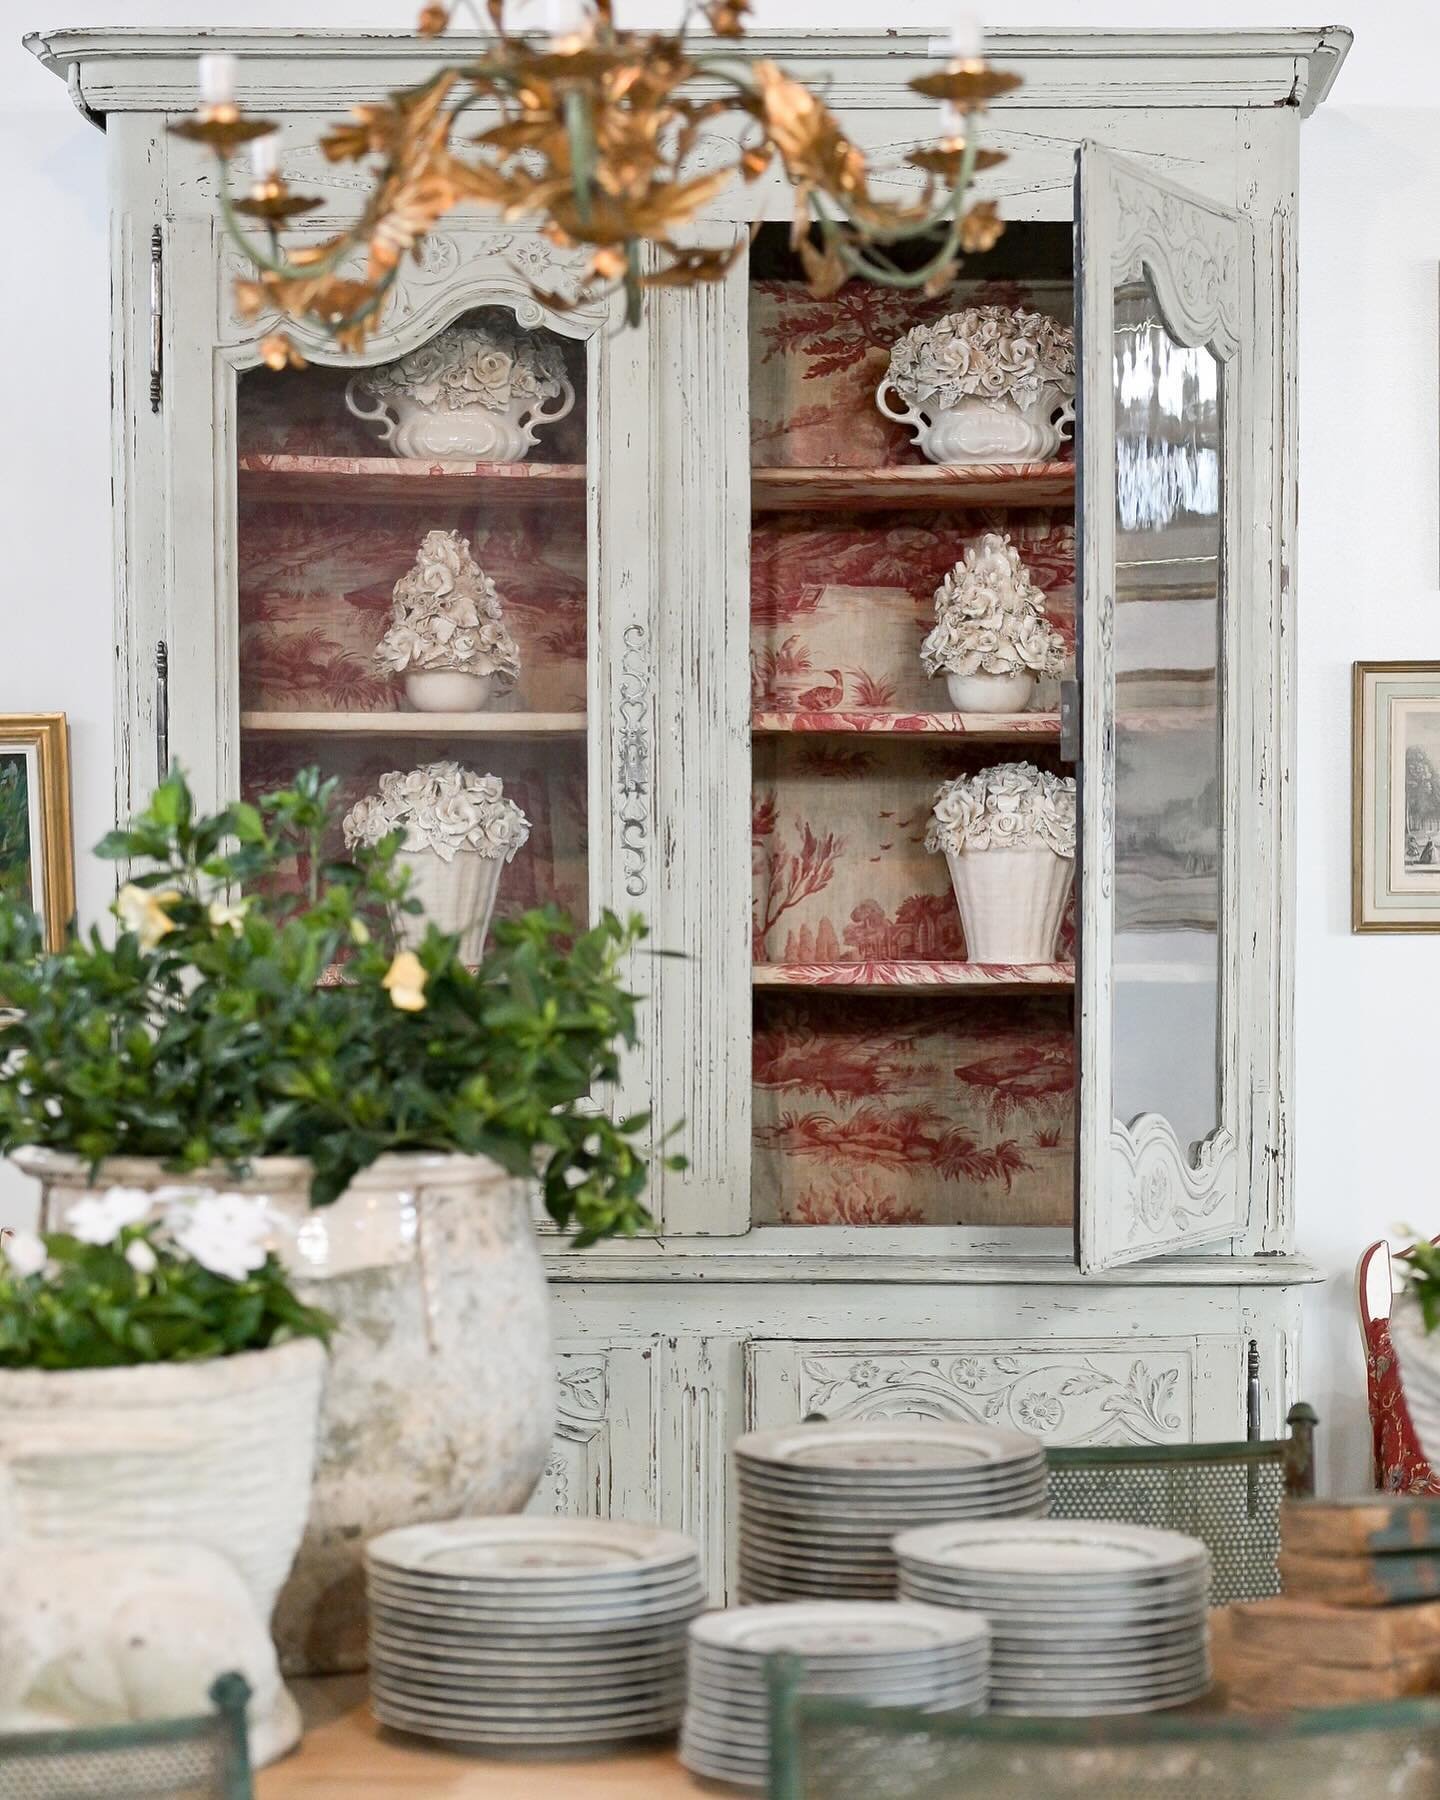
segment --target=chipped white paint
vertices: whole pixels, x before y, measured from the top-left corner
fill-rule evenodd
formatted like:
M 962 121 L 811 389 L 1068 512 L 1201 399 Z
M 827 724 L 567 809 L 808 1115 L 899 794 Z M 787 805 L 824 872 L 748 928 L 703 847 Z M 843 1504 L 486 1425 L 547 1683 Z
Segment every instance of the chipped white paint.
M 1168 1411 L 1185 1435 L 1233 1437 L 1244 1431 L 1244 1350 L 1260 1346 L 1263 1427 L 1276 1430 L 1296 1387 L 1297 1284 L 1314 1276 L 1293 1253 L 1291 1106 L 1295 200 L 1298 121 L 1326 92 L 1349 41 L 1345 31 L 1119 33 L 1047 30 L 993 34 L 992 53 L 1026 82 L 992 110 L 986 137 L 1010 159 L 980 184 L 1011 219 L 1071 219 L 1076 146 L 1095 143 L 1239 219 L 1223 324 L 1244 374 L 1243 531 L 1232 547 L 1245 606 L 1231 610 L 1229 677 L 1232 926 L 1223 1237 L 1201 1256 L 1168 1255 L 1181 1239 L 1161 1233 L 1162 1257 L 1084 1276 L 1060 1231 L 750 1229 L 750 1106 L 747 293 L 743 263 L 723 285 L 652 295 L 646 330 L 618 333 L 607 309 L 539 313 L 524 284 L 538 273 L 571 298 L 575 270 L 527 231 L 464 213 L 405 278 L 373 361 L 396 357 L 476 304 L 498 303 L 583 343 L 588 361 L 591 900 L 649 917 L 656 943 L 686 960 L 637 962 L 645 1045 L 626 1065 L 622 1105 L 684 1120 L 691 1168 L 656 1184 L 664 1239 L 548 1258 L 569 1392 L 543 1489 L 551 1505 L 682 1521 L 706 1535 L 712 1575 L 724 1569 L 727 1508 L 723 1448 L 745 1422 L 800 1417 L 799 1370 L 875 1363 L 936 1403 L 930 1362 L 1056 1371 L 1050 1402 L 1067 1401 L 1056 1435 L 1092 1428 L 1108 1382 L 1175 1383 Z M 213 173 L 206 160 L 163 136 L 164 114 L 189 108 L 200 48 L 238 52 L 245 100 L 282 116 L 285 164 L 328 202 L 305 228 L 323 233 L 359 203 L 354 171 L 321 168 L 312 146 L 321 119 L 414 78 L 435 54 L 423 41 L 382 33 L 138 31 L 49 33 L 31 46 L 106 123 L 114 182 L 118 808 L 148 791 L 157 760 L 155 642 L 170 643 L 170 747 L 194 769 L 204 798 L 233 790 L 238 772 L 233 473 L 235 376 L 255 360 L 228 298 L 234 258 L 215 230 Z M 930 55 L 927 33 L 757 36 L 751 47 L 821 81 L 865 148 L 900 145 L 931 128 L 934 111 L 904 85 Z M 722 243 L 756 216 L 788 217 L 789 194 L 774 179 L 720 197 L 703 232 Z M 162 253 L 164 395 L 159 413 L 148 406 L 150 239 L 158 224 Z M 1081 1225 L 1097 1252 L 1117 1241 L 1112 1189 L 1091 1182 L 1081 1195 Z M 1097 1400 L 1059 1387 L 1094 1380 Z

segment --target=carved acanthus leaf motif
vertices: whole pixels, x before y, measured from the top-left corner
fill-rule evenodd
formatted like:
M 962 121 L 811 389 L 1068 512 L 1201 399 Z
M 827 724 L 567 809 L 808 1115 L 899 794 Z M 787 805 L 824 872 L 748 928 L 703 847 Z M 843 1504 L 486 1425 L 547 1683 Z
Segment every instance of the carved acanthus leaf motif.
M 1147 270 L 1171 333 L 1187 345 L 1212 345 L 1223 360 L 1234 354 L 1241 340 L 1241 301 L 1239 271 L 1240 226 L 1233 217 L 1112 165 L 1111 176 L 1117 235 L 1112 271 L 1115 282 L 1136 279 Z
M 802 1415 L 815 1410 L 831 1418 L 919 1417 L 1004 1425 L 1056 1443 L 1181 1441 L 1190 1428 L 1190 1364 L 1187 1350 L 1137 1358 L 1129 1352 L 1044 1350 L 1005 1352 L 978 1351 L 950 1354 L 815 1355 L 801 1359 L 799 1390 Z

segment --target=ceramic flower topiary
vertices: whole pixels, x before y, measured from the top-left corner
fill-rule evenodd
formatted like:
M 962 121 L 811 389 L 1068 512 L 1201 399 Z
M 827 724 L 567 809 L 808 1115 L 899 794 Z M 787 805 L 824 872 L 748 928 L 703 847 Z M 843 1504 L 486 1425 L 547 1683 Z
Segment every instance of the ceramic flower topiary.
M 1008 533 L 987 533 L 966 549 L 963 561 L 952 568 L 934 593 L 936 623 L 921 645 L 920 657 L 928 675 L 946 674 L 953 703 L 964 711 L 1020 711 L 1031 701 L 1038 678 L 1059 676 L 1065 662 L 1065 642 L 1046 617 L 1045 596 L 1032 582 Z

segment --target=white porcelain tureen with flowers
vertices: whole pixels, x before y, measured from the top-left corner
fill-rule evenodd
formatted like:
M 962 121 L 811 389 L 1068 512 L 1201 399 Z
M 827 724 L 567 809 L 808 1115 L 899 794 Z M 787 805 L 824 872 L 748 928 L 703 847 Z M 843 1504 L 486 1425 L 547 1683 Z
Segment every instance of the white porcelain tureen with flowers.
M 506 321 L 456 325 L 397 361 L 352 377 L 345 389 L 346 406 L 354 416 L 377 427 L 379 438 L 397 457 L 507 462 L 522 460 L 537 441 L 538 430 L 567 416 L 576 399 L 558 344 Z
M 479 962 L 493 911 L 502 867 L 512 861 L 529 837 L 530 825 L 522 810 L 505 796 L 501 779 L 493 774 L 477 774 L 452 761 L 440 761 L 405 772 L 393 771 L 379 777 L 378 792 L 354 804 L 341 823 L 346 845 L 375 844 L 398 830 L 404 833 L 400 861 L 411 870 L 411 893 L 423 903 L 423 915 L 402 914 L 396 919 L 397 935 L 412 948 L 422 939 L 428 919 L 444 930 L 461 934 L 461 954 L 467 962 Z
M 1018 712 L 1030 705 L 1038 678 L 1058 675 L 1064 666 L 1065 642 L 1048 621 L 1044 594 L 1033 583 L 1007 533 L 986 533 L 966 549 L 963 560 L 951 569 L 934 594 L 936 623 L 921 645 L 920 657 L 928 675 L 946 674 L 952 704 L 959 710 L 981 712 Z
M 424 537 L 411 568 L 395 585 L 388 625 L 375 650 L 375 665 L 382 674 L 402 676 L 410 704 L 420 711 L 476 711 L 515 686 L 520 670 L 519 648 L 505 624 L 497 587 L 476 561 L 461 532 L 433 530 Z
M 1073 331 L 1041 313 L 988 304 L 948 314 L 932 324 L 915 326 L 893 346 L 886 375 L 876 391 L 876 404 L 885 416 L 912 427 L 914 441 L 930 461 L 940 464 L 1045 460 L 1054 457 L 1074 416 L 1075 358 Z M 904 405 L 897 411 L 886 398 L 892 388 Z
M 926 849 L 946 856 L 972 962 L 1009 965 L 1052 961 L 1068 894 L 1073 880 L 1076 840 L 1076 782 L 1022 762 L 996 765 L 943 784 L 937 792 L 926 837 Z

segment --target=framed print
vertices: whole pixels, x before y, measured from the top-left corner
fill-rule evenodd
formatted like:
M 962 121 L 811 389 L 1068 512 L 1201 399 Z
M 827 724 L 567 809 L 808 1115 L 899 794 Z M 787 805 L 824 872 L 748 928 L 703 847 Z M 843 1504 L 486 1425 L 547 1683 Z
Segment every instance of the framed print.
M 1440 931 L 1440 662 L 1379 662 L 1353 665 L 1353 832 L 1352 929 L 1357 932 Z
M 49 948 L 61 947 L 74 910 L 74 869 L 67 723 L 64 713 L 0 715 L 0 898 L 32 906 L 42 921 Z

